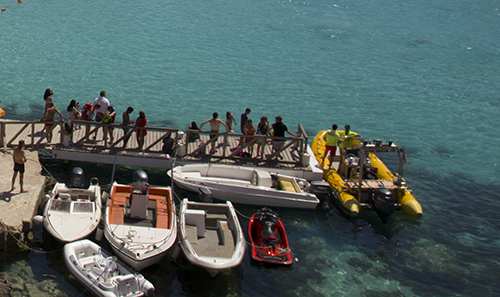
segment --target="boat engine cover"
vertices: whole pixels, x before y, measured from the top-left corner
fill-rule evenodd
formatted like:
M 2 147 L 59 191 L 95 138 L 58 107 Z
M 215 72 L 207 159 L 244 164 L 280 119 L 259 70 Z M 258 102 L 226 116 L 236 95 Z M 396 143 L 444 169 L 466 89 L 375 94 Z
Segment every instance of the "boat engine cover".
M 380 189 L 376 191 L 373 199 L 373 203 L 376 210 L 386 215 L 390 215 L 394 212 L 395 208 L 394 206 L 395 202 L 395 198 L 394 196 L 389 190 L 385 189 Z
M 134 190 L 141 192 L 144 192 L 148 185 L 148 176 L 146 172 L 142 170 L 138 170 L 134 172 L 133 177 L 133 184 Z
M 72 187 L 77 188 L 82 188 L 84 184 L 84 174 L 83 169 L 79 167 L 74 167 L 76 168 L 73 168 L 71 180 Z

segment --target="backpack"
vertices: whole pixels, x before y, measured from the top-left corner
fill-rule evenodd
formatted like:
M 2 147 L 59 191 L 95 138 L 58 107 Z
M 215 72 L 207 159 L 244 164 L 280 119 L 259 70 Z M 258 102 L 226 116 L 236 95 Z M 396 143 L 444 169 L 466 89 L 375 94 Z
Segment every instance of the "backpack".
M 112 117 L 107 113 L 105 113 L 102 119 L 102 122 L 108 124 L 106 123 L 111 123 L 112 121 Z
M 82 119 L 85 120 L 91 120 L 91 118 L 89 116 L 89 112 L 92 108 L 92 104 L 90 103 L 86 103 L 82 109 Z

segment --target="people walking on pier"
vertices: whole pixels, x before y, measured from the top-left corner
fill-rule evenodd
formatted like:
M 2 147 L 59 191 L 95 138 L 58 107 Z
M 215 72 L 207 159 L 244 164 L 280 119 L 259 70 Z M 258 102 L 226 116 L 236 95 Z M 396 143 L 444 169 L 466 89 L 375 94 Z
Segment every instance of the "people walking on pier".
M 147 130 L 143 128 L 139 128 L 141 127 L 145 127 L 147 124 L 147 120 L 145 114 L 145 112 L 141 110 L 140 112 L 139 110 L 139 117 L 136 119 L 135 126 L 138 127 L 136 131 L 136 135 L 138 144 L 138 149 L 141 150 L 144 144 L 144 138 L 147 134 Z
M 81 117 L 81 115 L 76 106 L 76 100 L 74 99 L 73 98 L 70 102 L 70 103 L 67 108 L 68 123 L 71 128 L 73 128 L 73 121 L 75 120 L 79 120 Z
M 237 124 L 237 123 L 234 117 L 230 111 L 227 111 L 226 114 L 226 125 L 228 126 L 229 132 L 233 132 L 232 127 L 233 121 L 236 126 Z
M 188 142 L 194 142 L 199 139 L 199 133 L 195 132 L 191 133 L 192 132 L 188 132 Z M 188 130 L 199 130 L 199 129 L 195 121 L 192 121 L 191 125 L 188 128 Z
M 60 117 L 62 122 L 64 122 L 64 120 L 62 116 L 62 113 L 55 107 L 54 107 L 52 102 L 48 102 L 48 107 L 45 114 L 43 118 L 38 121 L 40 122 L 44 120 L 48 122 L 54 122 L 55 120 L 55 113 L 59 114 Z M 52 139 L 52 131 L 51 129 L 53 125 L 54 127 L 54 123 L 45 123 L 44 130 L 45 128 L 45 133 L 47 133 L 47 142 L 50 143 Z
M 51 96 L 54 94 L 52 89 L 49 88 L 45 90 L 44 95 L 45 106 L 44 115 L 48 107 L 48 104 L 51 103 L 53 104 L 53 101 Z
M 260 119 L 260 121 L 257 127 L 257 134 L 267 136 L 269 132 L 270 127 L 269 126 L 268 116 L 262 116 Z M 267 141 L 267 138 L 261 138 L 258 143 L 257 152 L 257 154 L 260 154 L 261 148 L 264 147 Z
M 124 126 L 128 126 L 134 123 L 134 122 L 130 120 L 130 115 L 134 110 L 133 108 L 129 106 L 126 111 L 122 114 L 122 125 Z M 126 135 L 130 129 L 130 128 L 127 127 L 123 127 L 124 134 L 123 143 L 123 147 L 125 148 L 131 135 L 131 134 Z
M 110 141 L 110 145 L 112 145 L 114 141 L 113 130 L 114 128 L 112 124 L 115 122 L 116 113 L 113 107 L 112 106 L 108 106 L 107 111 L 103 117 L 102 122 L 106 124 L 104 127 L 104 131 L 103 140 L 107 140 L 107 134 L 109 134 Z
M 91 103 L 87 103 L 83 106 L 82 111 L 81 119 L 85 121 L 93 121 L 93 116 L 94 108 L 92 104 Z M 86 136 L 86 143 L 90 143 L 93 142 L 89 139 L 90 125 L 91 124 L 85 124 L 86 128 L 85 134 Z
M 12 179 L 12 185 L 10 191 L 12 192 L 15 188 L 15 180 L 17 176 L 19 172 L 20 193 L 26 192 L 23 187 L 23 181 L 25 169 L 25 164 L 27 160 L 25 151 L 23 149 L 25 143 L 24 140 L 20 140 L 18 145 L 16 149 L 13 150 L 14 171 Z
M 94 106 L 95 108 L 97 104 L 100 104 L 100 107 L 94 109 L 95 115 L 95 122 L 101 122 L 104 115 L 107 111 L 108 106 L 110 105 L 109 100 L 104 96 L 106 96 L 106 92 L 105 91 L 101 91 L 99 97 L 94 100 Z M 106 129 L 107 128 L 103 127 L 103 141 L 106 136 Z M 97 140 L 97 133 L 99 129 L 96 129 L 95 133 L 95 137 Z
M 216 144 L 221 123 L 225 128 L 227 133 L 228 131 L 229 133 L 229 128 L 228 127 L 222 120 L 218 119 L 218 113 L 214 112 L 212 118 L 207 120 L 200 125 L 199 129 L 201 130 L 202 128 L 206 123 L 210 123 L 211 131 L 210 138 L 210 142 L 212 143 L 210 152 L 211 154 L 215 153 L 215 144 Z
M 255 126 L 253 124 L 251 119 L 247 119 L 247 120 L 244 126 L 244 130 L 246 135 L 254 135 L 256 132 Z M 251 158 L 253 154 L 253 148 L 255 143 L 252 144 L 248 146 L 248 151 Z M 245 140 L 245 142 L 249 142 L 254 138 L 252 137 L 246 137 Z
M 285 124 L 282 123 L 282 117 L 278 115 L 275 119 L 275 123 L 271 125 L 271 131 L 273 132 L 273 136 L 276 137 L 285 137 L 285 132 L 289 134 L 294 137 L 298 137 L 294 133 L 290 132 Z M 272 143 L 273 149 L 274 154 L 278 151 L 283 147 L 285 143 L 285 139 L 281 139 L 277 138 L 279 139 L 273 139 Z M 279 159 L 283 159 L 283 158 L 280 151 L 277 156 Z
M 321 168 L 323 169 L 324 167 L 324 162 L 327 155 L 329 155 L 328 159 L 330 162 L 328 171 L 332 168 L 333 158 L 335 156 L 337 148 L 337 146 L 340 142 L 340 134 L 336 131 L 338 127 L 337 124 L 333 124 L 331 129 L 326 131 L 325 136 L 324 134 L 324 139 L 326 142 L 325 151 L 322 160 Z
M 248 120 L 248 115 L 250 114 L 251 110 L 250 108 L 246 108 L 245 112 L 242 115 L 241 113 L 241 118 L 240 122 L 241 126 L 241 133 L 244 134 L 245 134 L 244 130 L 244 126 L 246 122 L 247 118 Z

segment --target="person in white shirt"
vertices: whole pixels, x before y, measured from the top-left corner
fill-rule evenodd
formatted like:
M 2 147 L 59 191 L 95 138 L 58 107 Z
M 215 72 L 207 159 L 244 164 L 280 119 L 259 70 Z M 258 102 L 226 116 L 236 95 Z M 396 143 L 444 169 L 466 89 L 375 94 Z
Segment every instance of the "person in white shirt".
M 100 92 L 100 97 L 99 97 L 95 99 L 93 104 L 95 107 L 98 102 L 100 104 L 100 108 L 96 109 L 95 112 L 95 122 L 101 122 L 104 115 L 107 111 L 109 105 L 110 105 L 109 101 L 106 97 L 105 99 L 106 94 L 105 90 Z M 105 133 L 105 127 L 103 127 L 103 139 L 104 141 Z M 99 129 L 96 129 L 95 135 L 96 141 L 97 139 L 97 133 Z

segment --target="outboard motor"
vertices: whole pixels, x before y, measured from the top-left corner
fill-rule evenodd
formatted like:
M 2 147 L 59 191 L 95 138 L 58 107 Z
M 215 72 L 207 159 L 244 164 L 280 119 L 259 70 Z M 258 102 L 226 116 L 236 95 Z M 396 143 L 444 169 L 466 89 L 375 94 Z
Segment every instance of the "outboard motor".
M 149 185 L 148 182 L 148 176 L 146 172 L 142 170 L 138 170 L 134 172 L 133 177 L 133 184 L 134 192 L 142 193 L 143 194 L 147 194 Z
M 84 174 L 83 169 L 79 167 L 75 167 L 72 172 L 71 183 L 72 187 L 77 188 L 82 188 L 84 184 Z
M 313 181 L 310 183 L 309 192 L 312 194 L 316 195 L 318 199 L 323 200 L 326 198 L 328 198 L 331 192 L 331 190 L 328 182 L 324 181 Z
M 201 201 L 208 203 L 211 203 L 212 201 L 212 193 L 209 189 L 204 187 L 200 187 L 199 190 L 198 194 Z
M 394 196 L 389 190 L 385 189 L 380 189 L 376 191 L 374 196 L 373 199 L 374 208 L 379 212 L 385 215 L 391 215 L 395 210 L 394 203 L 395 205 L 395 198 Z

